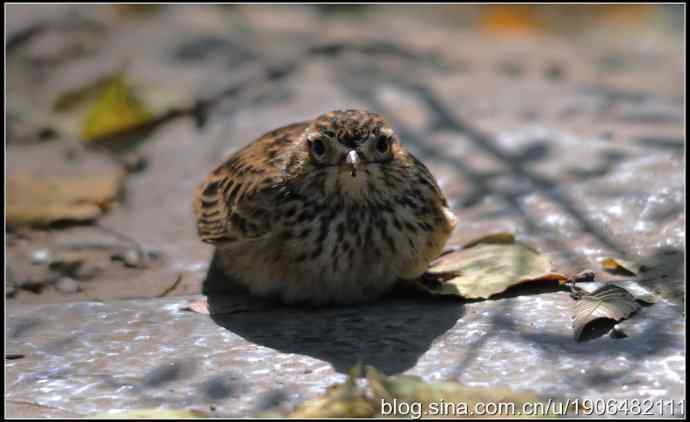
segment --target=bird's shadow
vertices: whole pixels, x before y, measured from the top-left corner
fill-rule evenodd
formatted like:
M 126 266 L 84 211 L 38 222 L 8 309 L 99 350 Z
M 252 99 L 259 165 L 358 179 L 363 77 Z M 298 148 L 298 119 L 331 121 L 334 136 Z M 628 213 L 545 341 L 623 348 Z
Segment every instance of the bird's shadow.
M 372 304 L 314 309 L 281 305 L 277 303 L 264 301 L 251 297 L 245 289 L 228 279 L 218 268 L 215 253 L 204 284 L 204 292 L 207 296 L 212 319 L 219 325 L 253 343 L 268 347 L 284 353 L 301 354 L 329 362 L 339 373 L 345 373 L 357 363 L 373 366 L 385 374 L 398 374 L 416 365 L 418 359 L 430 348 L 432 342 L 454 326 L 463 313 L 463 305 L 456 299 L 441 299 L 428 297 L 406 290 L 398 290 Z

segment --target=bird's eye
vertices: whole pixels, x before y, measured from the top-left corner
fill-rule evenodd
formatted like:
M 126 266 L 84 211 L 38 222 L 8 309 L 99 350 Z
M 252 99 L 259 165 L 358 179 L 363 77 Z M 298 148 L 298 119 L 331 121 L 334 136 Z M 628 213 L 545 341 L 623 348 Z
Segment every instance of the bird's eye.
M 319 158 L 320 157 L 324 155 L 325 151 L 325 147 L 324 142 L 320 139 L 315 139 L 311 144 L 312 151 L 315 157 Z
M 377 139 L 376 146 L 378 152 L 382 153 L 386 153 L 388 150 L 390 146 L 390 141 L 388 137 L 386 136 L 381 136 Z

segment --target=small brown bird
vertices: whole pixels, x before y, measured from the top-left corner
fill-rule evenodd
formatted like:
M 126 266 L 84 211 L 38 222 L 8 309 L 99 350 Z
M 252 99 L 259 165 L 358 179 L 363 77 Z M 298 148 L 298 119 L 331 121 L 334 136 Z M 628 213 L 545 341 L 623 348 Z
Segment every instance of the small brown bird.
M 216 245 L 224 272 L 250 289 L 253 294 L 264 297 L 276 297 L 288 304 L 302 303 L 316 305 L 361 303 L 374 300 L 387 291 L 399 280 L 412 280 L 424 274 L 430 262 L 440 254 L 456 223 L 456 218 L 448 209 L 446 199 L 428 169 L 403 147 L 393 130 L 379 114 L 359 110 L 329 112 L 309 122 L 292 124 L 269 132 L 237 152 L 210 174 L 198 188 L 194 203 L 198 233 L 203 241 Z

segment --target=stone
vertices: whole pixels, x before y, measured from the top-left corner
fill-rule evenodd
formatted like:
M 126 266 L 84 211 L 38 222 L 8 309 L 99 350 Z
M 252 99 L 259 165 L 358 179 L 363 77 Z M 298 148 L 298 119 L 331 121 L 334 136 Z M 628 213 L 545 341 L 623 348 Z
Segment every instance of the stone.
M 39 249 L 32 252 L 31 257 L 31 262 L 36 265 L 46 265 L 50 263 L 52 259 L 52 256 L 50 251 L 46 249 Z
M 135 249 L 127 249 L 123 255 L 123 260 L 126 266 L 131 267 L 139 267 L 142 263 L 142 258 L 140 253 Z
M 55 285 L 56 289 L 61 292 L 68 294 L 75 293 L 79 291 L 80 287 L 78 282 L 72 278 L 68 277 L 60 277 L 57 281 Z

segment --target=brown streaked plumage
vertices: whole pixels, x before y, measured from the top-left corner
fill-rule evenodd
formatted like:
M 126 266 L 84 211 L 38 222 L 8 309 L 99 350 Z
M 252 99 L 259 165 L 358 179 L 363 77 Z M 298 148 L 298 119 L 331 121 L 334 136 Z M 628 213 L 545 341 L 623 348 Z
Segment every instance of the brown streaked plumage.
M 438 256 L 456 224 L 455 216 L 448 210 L 446 199 L 428 169 L 404 148 L 392 129 L 379 114 L 356 110 L 329 112 L 310 122 L 297 123 L 271 131 L 237 152 L 211 173 L 197 189 L 194 204 L 198 233 L 203 241 L 216 245 L 225 272 L 260 296 L 274 296 L 286 303 L 303 303 L 318 305 L 364 302 L 374 300 L 391 288 L 400 279 L 414 279 L 424 273 L 430 261 Z

